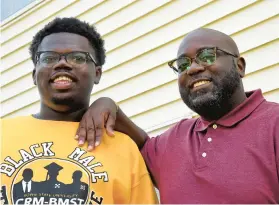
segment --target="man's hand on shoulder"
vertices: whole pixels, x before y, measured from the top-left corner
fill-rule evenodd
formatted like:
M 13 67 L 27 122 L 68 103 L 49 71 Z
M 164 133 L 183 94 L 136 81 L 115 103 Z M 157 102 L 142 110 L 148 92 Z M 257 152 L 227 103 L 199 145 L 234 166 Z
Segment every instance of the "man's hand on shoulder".
M 92 151 L 94 148 L 100 144 L 104 129 L 106 131 L 107 135 L 112 136 L 114 135 L 114 130 L 116 118 L 117 110 L 118 112 L 118 107 L 115 102 L 111 99 L 106 97 L 102 97 L 93 102 L 87 111 L 84 115 L 79 125 L 75 138 L 78 142 L 79 146 L 82 146 L 87 139 L 88 143 L 88 151 Z

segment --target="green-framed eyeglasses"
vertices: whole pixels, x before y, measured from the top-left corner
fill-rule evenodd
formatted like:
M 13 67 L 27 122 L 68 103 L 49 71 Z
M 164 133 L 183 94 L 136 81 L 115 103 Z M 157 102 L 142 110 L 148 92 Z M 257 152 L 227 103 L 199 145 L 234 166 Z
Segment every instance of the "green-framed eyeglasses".
M 203 48 L 199 50 L 194 58 L 192 58 L 185 56 L 180 56 L 180 57 L 170 61 L 171 62 L 168 62 L 169 67 L 173 69 L 175 72 L 180 74 L 181 73 L 187 70 L 189 70 L 192 63 L 194 61 L 199 65 L 204 67 L 209 66 L 215 63 L 217 56 L 217 51 L 220 51 L 226 54 L 234 57 L 237 58 L 238 56 L 224 50 L 217 47 L 210 47 L 208 48 Z

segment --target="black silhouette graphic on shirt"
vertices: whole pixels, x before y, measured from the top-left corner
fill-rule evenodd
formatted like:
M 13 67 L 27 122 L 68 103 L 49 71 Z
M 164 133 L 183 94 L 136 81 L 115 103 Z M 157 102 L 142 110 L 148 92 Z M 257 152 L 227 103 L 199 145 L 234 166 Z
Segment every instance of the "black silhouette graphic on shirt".
M 44 167 L 48 172 L 47 173 L 46 180 L 43 182 L 42 183 L 41 189 L 40 191 L 44 193 L 55 194 L 64 193 L 65 191 L 65 185 L 64 183 L 57 180 L 58 174 L 59 176 L 59 171 L 63 169 L 63 167 L 54 162 L 52 162 L 52 163 Z
M 8 205 L 7 191 L 6 186 L 1 186 L 0 193 L 0 200 L 3 205 Z
M 39 183 L 40 182 L 36 182 L 32 181 L 33 175 L 33 170 L 28 168 L 24 170 L 22 174 L 23 179 L 14 185 L 13 190 L 13 197 L 14 201 L 15 201 L 20 198 L 24 198 L 24 194 L 29 193 L 35 193 L 39 186 L 38 187 Z
M 88 184 L 81 181 L 82 176 L 82 172 L 79 170 L 75 170 L 72 175 L 72 184 L 67 184 L 63 182 L 58 180 L 58 175 L 62 172 L 64 168 L 58 164 L 53 162 L 44 167 L 47 171 L 46 179 L 45 181 L 37 182 L 32 181 L 33 175 L 33 170 L 28 168 L 23 171 L 22 176 L 22 180 L 17 183 L 13 185 L 13 198 L 14 204 L 18 199 L 23 199 L 29 197 L 44 197 L 44 203 L 49 203 L 50 199 L 53 198 L 69 199 L 76 198 L 81 200 L 85 202 L 88 196 L 88 192 L 89 186 Z
M 85 183 L 81 181 L 82 176 L 82 172 L 78 170 L 77 170 L 73 173 L 72 177 L 73 181 L 71 184 L 66 185 L 66 187 L 67 193 L 72 194 L 78 194 L 78 198 L 82 199 L 86 199 L 88 194 L 88 185 Z

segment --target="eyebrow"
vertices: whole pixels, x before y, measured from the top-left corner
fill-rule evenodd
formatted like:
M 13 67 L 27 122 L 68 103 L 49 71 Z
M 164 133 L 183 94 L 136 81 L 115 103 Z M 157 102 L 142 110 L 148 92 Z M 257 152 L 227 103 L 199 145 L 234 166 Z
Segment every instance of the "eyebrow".
M 200 52 L 201 50 L 206 49 L 213 48 L 217 46 L 204 46 L 206 47 L 202 47 L 198 49 L 197 48 L 196 54 Z M 182 55 L 178 56 L 177 60 L 178 59 L 182 57 L 189 57 L 187 55 L 183 53 L 184 54 L 180 54 Z

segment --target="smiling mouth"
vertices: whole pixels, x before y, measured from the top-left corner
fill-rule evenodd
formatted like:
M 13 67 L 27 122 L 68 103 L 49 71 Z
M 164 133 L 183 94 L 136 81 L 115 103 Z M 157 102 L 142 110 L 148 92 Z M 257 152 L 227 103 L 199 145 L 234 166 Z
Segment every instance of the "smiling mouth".
M 74 84 L 75 81 L 69 77 L 65 75 L 61 75 L 59 76 L 58 76 L 51 81 L 51 86 L 56 90 L 62 91 L 64 92 L 72 88 L 73 88 Z
M 205 80 L 201 80 L 203 81 L 199 81 L 193 84 L 193 88 L 194 88 L 207 84 L 211 82 L 212 81 Z
M 56 78 L 55 78 L 53 82 L 59 84 L 65 84 L 73 82 L 73 80 L 66 76 L 60 76 Z

